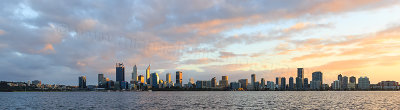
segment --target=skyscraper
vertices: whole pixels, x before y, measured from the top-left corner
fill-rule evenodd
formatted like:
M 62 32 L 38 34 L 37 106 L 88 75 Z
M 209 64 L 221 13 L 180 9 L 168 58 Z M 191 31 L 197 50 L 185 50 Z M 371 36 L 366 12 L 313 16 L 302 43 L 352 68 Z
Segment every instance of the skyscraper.
M 166 79 L 167 83 L 172 83 L 171 78 L 171 73 L 167 73 L 166 75 Z
M 145 83 L 145 80 L 143 75 L 139 75 L 138 77 L 138 81 L 141 83 Z
M 291 77 L 289 79 L 289 90 L 294 90 L 294 79 L 295 78 Z
M 308 78 L 304 78 L 303 84 L 304 82 L 303 86 L 303 89 L 308 89 L 309 87 Z
M 124 67 L 123 63 L 117 63 L 116 66 L 116 82 L 120 82 L 118 83 L 121 84 L 121 81 L 126 81 L 124 80 L 125 76 L 124 71 Z
M 355 90 L 356 88 L 356 77 L 352 76 L 349 78 L 349 80 L 348 89 L 351 90 Z
M 369 90 L 370 88 L 370 82 L 368 77 L 360 77 L 358 80 L 358 89 L 363 90 Z
M 152 87 L 153 88 L 158 88 L 159 80 L 159 78 L 158 73 L 152 73 L 150 77 L 150 84 Z
M 281 87 L 280 85 L 281 89 L 282 90 L 286 90 L 286 78 L 285 77 L 281 77 Z
M 338 76 L 338 80 L 340 83 L 339 90 L 343 89 L 342 88 L 343 83 L 342 82 L 343 77 L 340 73 Z
M 348 77 L 346 76 L 345 75 L 342 79 L 341 85 L 342 83 L 341 88 L 343 90 L 347 90 L 348 86 Z
M 220 87 L 228 87 L 229 86 L 228 81 L 228 76 L 222 76 L 222 78 L 219 82 Z
M 237 81 L 240 83 L 241 87 L 242 88 L 246 90 L 247 88 L 248 83 L 248 79 L 241 79 Z
M 216 77 L 213 77 L 211 80 L 211 87 L 216 87 L 217 86 Z
M 136 64 L 133 68 L 132 75 L 132 81 L 138 81 L 138 80 L 137 77 L 138 79 L 137 72 L 137 68 Z
M 261 88 L 264 89 L 266 85 L 265 80 L 264 78 L 261 78 Z
M 149 65 L 146 70 L 146 83 L 149 84 L 150 84 L 150 65 Z
M 276 82 L 275 82 L 277 90 L 278 89 L 280 89 L 281 83 L 281 78 L 280 77 L 276 77 Z
M 98 87 L 101 88 L 106 87 L 103 85 L 107 82 L 104 80 L 106 80 L 104 76 L 104 74 L 98 74 Z
M 181 71 L 177 71 L 176 74 L 176 84 L 177 86 L 182 87 L 182 72 Z
M 87 88 L 86 83 L 86 77 L 84 76 L 80 76 L 79 79 L 79 88 L 83 89 L 81 88 Z
M 300 89 L 301 91 L 304 87 L 304 69 L 302 68 L 297 68 L 297 72 L 296 83 L 296 88 Z
M 318 71 L 314 72 L 312 74 L 311 89 L 314 90 L 321 90 L 322 88 L 323 80 L 323 76 L 322 72 Z
M 255 88 L 256 90 L 256 83 L 255 85 L 256 79 L 256 75 L 255 74 L 251 74 L 251 84 L 254 90 Z

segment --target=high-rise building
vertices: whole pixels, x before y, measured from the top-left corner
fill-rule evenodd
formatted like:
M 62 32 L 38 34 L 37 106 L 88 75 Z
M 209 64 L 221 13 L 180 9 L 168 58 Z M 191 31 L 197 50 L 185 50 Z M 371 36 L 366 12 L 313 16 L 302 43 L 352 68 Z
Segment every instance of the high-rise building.
M 166 79 L 167 83 L 172 83 L 171 77 L 171 73 L 167 73 L 166 75 Z
M 136 64 L 133 68 L 132 75 L 132 81 L 138 81 L 138 80 L 137 77 L 138 79 L 137 72 L 137 68 Z
M 277 90 L 278 89 L 282 88 L 280 87 L 281 85 L 281 78 L 280 77 L 276 77 L 276 82 L 275 82 Z
M 125 81 L 124 67 L 123 63 L 117 63 L 116 66 L 116 82 L 120 82 L 119 83 L 120 85 L 121 83 L 120 84 L 121 81 Z
M 355 90 L 356 88 L 356 77 L 352 76 L 349 78 L 349 80 L 348 89 L 351 90 Z
M 105 87 L 106 81 L 106 77 L 105 79 L 104 74 L 98 74 L 98 87 L 101 88 Z
M 352 83 L 356 83 L 356 77 L 352 76 L 349 78 L 349 82 Z
M 150 84 L 150 65 L 149 65 L 146 70 L 146 84 Z
M 302 68 L 297 68 L 297 72 L 296 83 L 296 88 L 302 90 L 304 87 L 304 69 Z
M 289 79 L 289 90 L 294 90 L 294 79 L 295 78 L 291 77 Z
M 296 77 L 296 89 L 299 90 L 303 90 L 303 82 L 304 80 L 302 78 L 298 77 Z
M 273 81 L 267 81 L 267 89 L 270 90 L 275 90 L 276 85 L 275 85 Z
M 237 81 L 240 83 L 241 87 L 242 88 L 246 90 L 247 88 L 248 83 L 248 79 L 241 79 Z
M 211 87 L 217 87 L 216 77 L 213 77 L 211 80 Z
M 264 78 L 261 78 L 261 88 L 264 89 L 266 85 L 265 80 Z
M 83 89 L 81 88 L 87 88 L 86 83 L 86 77 L 84 76 L 80 76 L 79 79 L 79 88 Z
M 150 77 L 150 84 L 152 87 L 153 88 L 158 88 L 159 86 L 158 87 L 159 82 L 159 78 L 158 73 L 152 73 Z
M 345 76 L 342 78 L 341 87 L 342 90 L 347 90 L 348 86 L 348 81 L 349 83 L 348 78 L 349 77 Z
M 143 75 L 139 75 L 138 77 L 138 81 L 143 84 L 145 83 L 145 80 Z
M 332 89 L 335 90 L 340 90 L 340 87 L 341 85 L 339 80 L 335 80 L 332 85 Z
M 310 84 L 312 90 L 321 90 L 322 88 L 323 80 L 323 76 L 322 72 L 318 71 L 314 72 L 312 74 L 312 80 Z
M 360 77 L 358 80 L 358 89 L 363 90 L 369 90 L 370 88 L 370 82 L 368 77 Z
M 280 87 L 281 90 L 286 90 L 286 78 L 285 77 L 281 77 L 281 87 L 280 85 L 281 89 Z
M 255 88 L 256 90 L 256 84 L 255 86 L 256 79 L 256 75 L 255 74 L 251 74 L 251 84 L 254 90 Z
M 340 73 L 338 76 L 338 80 L 340 83 L 339 89 L 342 89 L 342 85 L 344 85 L 342 83 L 343 77 Z
M 238 82 L 231 82 L 230 84 L 230 88 L 233 90 L 239 90 L 237 89 L 241 88 L 241 84 Z
M 176 84 L 177 86 L 182 87 L 182 72 L 181 71 L 177 71 L 176 74 Z
M 308 78 L 304 78 L 303 84 L 304 82 L 303 89 L 308 89 L 309 87 Z
M 220 87 L 226 88 L 224 87 L 229 87 L 228 76 L 222 76 L 222 78 L 219 82 Z

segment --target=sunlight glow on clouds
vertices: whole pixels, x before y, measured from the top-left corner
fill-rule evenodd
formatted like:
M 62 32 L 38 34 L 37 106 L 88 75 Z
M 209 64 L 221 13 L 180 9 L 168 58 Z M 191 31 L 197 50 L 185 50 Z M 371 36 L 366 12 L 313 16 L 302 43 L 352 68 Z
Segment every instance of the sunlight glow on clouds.
M 400 57 L 400 13 L 400 3 L 396 0 L 327 0 L 321 1 L 299 0 L 277 1 L 272 0 L 256 1 L 235 1 L 217 0 L 212 2 L 199 0 L 191 1 L 180 0 L 176 1 L 111 1 L 101 0 L 95 3 L 88 1 L 54 1 L 37 0 L 33 1 L 8 1 L 0 4 L 0 65 L 2 80 L 9 80 L 22 81 L 39 79 L 46 83 L 50 82 L 75 85 L 77 76 L 86 75 L 89 84 L 96 84 L 97 73 L 103 73 L 112 80 L 115 76 L 114 63 L 123 62 L 126 67 L 126 78 L 130 77 L 133 65 L 137 65 L 139 69 L 139 75 L 144 73 L 145 67 L 151 63 L 152 72 L 160 72 L 161 80 L 166 73 L 173 73 L 178 70 L 182 70 L 185 84 L 191 76 L 198 80 L 204 80 L 225 75 L 229 76 L 230 81 L 234 81 L 240 78 L 249 78 L 252 73 L 271 81 L 278 76 L 295 76 L 295 68 L 300 67 L 306 68 L 306 77 L 311 78 L 312 71 L 323 71 L 326 82 L 330 82 L 335 79 L 337 74 L 361 76 L 370 76 L 373 83 L 383 80 L 396 80 Z

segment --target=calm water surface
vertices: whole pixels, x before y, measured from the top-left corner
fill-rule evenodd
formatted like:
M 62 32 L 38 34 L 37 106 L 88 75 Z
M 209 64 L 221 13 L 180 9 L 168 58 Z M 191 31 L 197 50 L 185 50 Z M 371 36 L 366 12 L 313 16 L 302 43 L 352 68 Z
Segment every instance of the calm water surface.
M 374 91 L 368 92 L 353 91 L 349 92 L 338 92 L 326 91 L 322 92 L 308 91 L 302 92 L 256 91 L 202 91 L 198 92 L 184 91 L 169 92 L 162 91 L 158 92 L 0 92 L 0 109 L 85 109 L 166 109 L 395 109 L 400 110 L 400 92 L 394 91 L 386 91 L 378 92 Z

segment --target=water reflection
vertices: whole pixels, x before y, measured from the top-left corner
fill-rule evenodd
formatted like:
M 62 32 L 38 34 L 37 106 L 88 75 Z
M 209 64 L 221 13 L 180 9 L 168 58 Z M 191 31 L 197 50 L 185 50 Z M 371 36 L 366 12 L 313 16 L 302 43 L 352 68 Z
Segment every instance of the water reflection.
M 306 91 L 302 92 L 297 92 L 289 91 L 285 92 L 271 91 L 256 91 L 252 92 L 248 91 L 237 92 L 223 91 L 206 91 L 192 92 L 186 91 L 156 92 L 151 92 L 22 92 L 0 93 L 0 109 L 400 109 L 399 92 L 394 91 L 372 92 L 351 91 L 347 92 L 340 91 L 336 92 L 327 91 L 321 92 Z

